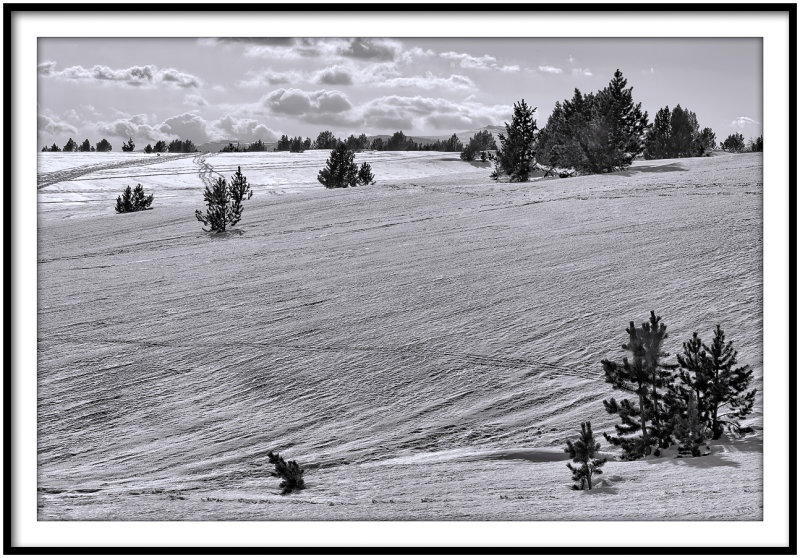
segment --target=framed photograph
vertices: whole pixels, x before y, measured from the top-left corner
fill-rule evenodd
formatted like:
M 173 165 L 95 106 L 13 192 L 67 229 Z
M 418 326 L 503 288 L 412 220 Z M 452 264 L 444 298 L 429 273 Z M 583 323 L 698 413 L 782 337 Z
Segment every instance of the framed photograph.
M 658 5 L 655 10 L 599 5 L 591 11 L 532 5 L 394 5 L 383 11 L 331 4 L 287 5 L 126 5 L 116 11 L 6 4 L 4 10 L 6 292 L 4 405 L 6 553 L 157 548 L 162 552 L 411 550 L 552 553 L 580 548 L 598 553 L 795 552 L 795 352 L 794 268 L 796 151 L 796 5 L 742 7 Z

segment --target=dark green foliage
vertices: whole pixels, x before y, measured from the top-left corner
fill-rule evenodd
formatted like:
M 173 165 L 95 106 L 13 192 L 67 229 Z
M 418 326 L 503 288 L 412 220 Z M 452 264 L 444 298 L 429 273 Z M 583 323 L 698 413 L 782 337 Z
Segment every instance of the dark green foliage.
M 497 146 L 493 135 L 487 130 L 482 130 L 475 134 L 461 152 L 461 160 L 470 161 L 474 160 L 479 151 L 481 154 L 481 161 L 486 161 L 487 157 L 486 150 L 497 150 Z
M 496 168 L 493 177 L 498 179 L 501 174 L 507 175 L 512 182 L 524 182 L 528 180 L 534 160 L 534 145 L 535 133 L 537 129 L 536 122 L 532 117 L 537 108 L 531 109 L 523 100 L 514 104 L 514 112 L 511 124 L 505 123 L 506 134 L 499 134 L 501 145 L 497 155 Z
M 678 442 L 678 455 L 689 457 L 697 457 L 703 454 L 702 446 L 710 436 L 710 432 L 703 423 L 700 416 L 696 395 L 692 390 L 682 388 L 678 406 L 671 411 L 673 426 L 673 435 Z
M 374 138 L 371 143 L 370 145 L 370 149 L 373 150 L 381 151 L 385 149 L 385 147 L 384 142 L 382 138 Z
M 151 144 L 147 144 L 144 149 L 144 153 L 149 154 L 151 154 L 153 151 L 152 145 Z
M 739 421 L 752 412 L 756 393 L 755 389 L 749 390 L 752 379 L 752 370 L 747 366 L 737 367 L 737 352 L 730 341 L 726 343 L 724 331 L 717 325 L 714 331 L 714 338 L 710 346 L 704 344 L 695 332 L 691 340 L 683 344 L 683 352 L 677 355 L 679 369 L 679 379 L 687 391 L 691 391 L 696 399 L 699 419 L 711 432 L 713 440 L 719 439 L 726 429 L 737 433 L 741 431 Z
M 700 130 L 695 113 L 678 105 L 670 112 L 669 107 L 665 107 L 657 111 L 653 126 L 648 130 L 645 142 L 644 157 L 648 159 L 691 157 L 710 155 L 716 144 L 715 135 L 709 127 Z
M 364 185 L 369 185 L 374 184 L 374 176 L 371 171 L 371 166 L 364 161 L 358 171 L 357 178 L 357 183 Z
M 133 212 L 149 209 L 154 197 L 153 195 L 145 195 L 142 184 L 138 184 L 133 191 L 130 186 L 126 187 L 121 196 L 118 196 L 116 203 L 115 210 L 118 213 Z
M 574 442 L 567 439 L 567 446 L 565 450 L 573 462 L 578 464 L 577 467 L 568 462 L 567 466 L 572 472 L 572 480 L 580 482 L 580 485 L 576 484 L 571 487 L 576 490 L 592 490 L 592 476 L 598 474 L 602 474 L 601 467 L 605 464 L 606 459 L 597 457 L 597 453 L 600 448 L 600 444 L 596 441 L 592 430 L 591 423 L 588 421 L 581 424 L 581 430 L 580 437 Z
M 153 151 L 157 153 L 162 153 L 167 151 L 167 145 L 165 141 L 161 140 L 160 140 L 155 143 L 153 147 Z
M 53 143 L 49 148 L 46 146 L 42 148 L 42 152 L 59 152 L 62 150 L 56 145 L 58 144 Z
M 333 132 L 327 130 L 319 133 L 317 138 L 314 143 L 314 149 L 332 149 L 336 148 L 339 141 L 334 135 Z
M 267 151 L 266 144 L 260 139 L 259 139 L 249 144 L 245 149 L 241 151 L 254 152 L 263 152 Z
M 464 147 L 462 143 L 455 133 L 446 140 L 437 140 L 432 143 L 422 146 L 418 146 L 419 149 L 425 151 L 454 152 L 461 152 Z
M 749 142 L 748 147 L 749 151 L 754 152 L 763 152 L 763 134 L 754 140 L 752 138 Z
M 90 152 L 91 150 L 91 145 L 88 139 L 85 139 L 83 143 L 78 147 L 78 151 L 83 152 Z
M 303 477 L 304 470 L 293 459 L 287 462 L 277 453 L 270 451 L 268 455 L 269 462 L 275 467 L 275 471 L 271 473 L 271 475 L 282 479 L 280 486 L 283 496 L 297 490 L 305 489 L 305 483 Z
M 123 143 L 122 147 L 122 151 L 125 152 L 133 152 L 135 148 L 135 145 L 132 139 L 133 138 L 129 138 L 128 142 Z
M 356 186 L 358 182 L 358 168 L 354 161 L 355 154 L 347 148 L 344 143 L 340 143 L 336 148 L 332 150 L 329 157 L 326 162 L 326 167 L 320 170 L 318 176 L 318 180 L 327 188 L 345 188 L 349 186 Z
M 637 396 L 638 406 L 625 399 L 618 404 L 614 398 L 603 402 L 607 412 L 620 416 L 621 424 L 615 425 L 617 436 L 604 435 L 613 444 L 623 448 L 623 459 L 635 459 L 648 455 L 653 444 L 666 449 L 671 443 L 671 428 L 665 408 L 663 390 L 672 380 L 671 369 L 660 361 L 666 354 L 660 349 L 667 336 L 666 327 L 655 313 L 651 312 L 650 320 L 637 329 L 632 321 L 626 330 L 630 339 L 622 348 L 630 353 L 630 359 L 626 356 L 621 364 L 608 360 L 602 360 L 606 381 L 615 388 Z M 640 436 L 631 436 L 638 432 Z
M 384 149 L 388 151 L 413 151 L 418 150 L 418 146 L 413 140 L 413 138 L 408 137 L 401 131 L 397 131 L 386 141 Z
M 179 139 L 175 139 L 170 142 L 167 147 L 167 151 L 171 153 L 192 153 L 197 151 L 197 149 L 193 142 L 189 139 L 182 141 Z
M 110 142 L 108 142 L 104 137 L 101 141 L 96 144 L 96 151 L 99 152 L 108 152 L 112 151 L 112 147 Z
M 733 152 L 738 153 L 744 151 L 745 147 L 744 138 L 741 133 L 735 133 L 728 136 L 725 141 L 721 145 L 722 149 L 729 152 Z
M 232 176 L 230 186 L 221 176 L 210 188 L 206 186 L 204 193 L 204 200 L 207 206 L 207 211 L 204 215 L 200 210 L 196 210 L 195 217 L 205 225 L 210 227 L 207 231 L 214 232 L 225 232 L 228 227 L 232 227 L 240 221 L 243 210 L 243 202 L 250 199 L 253 193 L 248 184 L 246 178 L 241 172 L 241 167 L 238 167 L 236 173 Z
M 63 148 L 64 153 L 65 152 L 73 152 L 78 150 L 77 147 L 78 147 L 76 143 L 75 143 L 71 137 L 68 141 Z
M 351 134 L 344 142 L 348 149 L 355 152 L 362 151 L 369 148 L 370 145 L 367 137 L 364 133 L 357 137 Z
M 299 136 L 290 139 L 287 135 L 283 135 L 278 141 L 274 150 L 279 151 L 302 152 L 306 149 L 304 140 Z
M 583 94 L 576 88 L 572 99 L 557 103 L 546 125 L 536 137 L 537 160 L 540 164 L 553 168 L 573 169 L 581 173 L 600 173 L 626 168 L 644 150 L 644 136 L 648 126 L 647 112 L 641 110 L 641 103 L 633 103 L 632 88 L 626 88 L 627 82 L 618 69 L 608 86 L 597 93 Z

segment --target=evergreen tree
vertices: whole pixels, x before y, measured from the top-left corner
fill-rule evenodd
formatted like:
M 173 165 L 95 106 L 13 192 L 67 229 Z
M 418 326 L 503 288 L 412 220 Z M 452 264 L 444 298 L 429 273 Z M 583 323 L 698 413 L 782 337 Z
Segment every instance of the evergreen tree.
M 122 146 L 122 151 L 125 152 L 133 152 L 135 147 L 135 145 L 132 139 L 133 138 L 129 138 L 128 142 L 125 142 Z
M 655 116 L 653 126 L 649 129 L 646 137 L 644 153 L 645 159 L 657 159 L 668 158 L 672 156 L 671 151 L 672 140 L 671 139 L 671 114 L 668 106 L 658 110 Z
M 78 149 L 81 152 L 90 152 L 91 150 L 91 145 L 88 139 L 85 139 Z
M 763 135 L 755 139 L 756 140 L 750 139 L 748 146 L 748 150 L 752 152 L 763 152 Z
M 288 136 L 284 134 L 278 141 L 274 150 L 279 152 L 280 151 L 289 151 L 291 142 Z
M 326 130 L 319 133 L 317 138 L 314 144 L 314 149 L 334 149 L 339 142 L 331 131 Z
M 275 469 L 271 476 L 280 477 L 282 480 L 279 486 L 283 489 L 281 494 L 285 495 L 290 493 L 295 490 L 300 490 L 305 488 L 305 483 L 303 477 L 304 470 L 293 459 L 287 462 L 278 454 L 271 451 L 268 454 L 269 462 L 274 465 Z
M 380 151 L 386 150 L 385 149 L 385 147 L 384 142 L 382 138 L 377 137 L 372 140 L 370 147 L 371 150 Z
M 160 140 L 155 143 L 155 144 L 153 148 L 153 151 L 157 153 L 162 153 L 167 151 L 167 145 L 165 141 L 161 140 Z
M 466 146 L 464 147 L 460 154 L 460 159 L 466 161 L 473 161 L 477 153 L 477 150 L 474 144 L 471 142 Z
M 524 182 L 528 180 L 534 159 L 534 145 L 535 133 L 537 129 L 536 122 L 532 117 L 537 108 L 531 109 L 523 100 L 514 104 L 514 112 L 511 124 L 505 123 L 506 134 L 499 134 L 501 144 L 497 157 L 496 178 L 501 174 L 507 174 L 512 182 Z
M 144 149 L 144 152 L 147 154 L 151 154 L 153 151 L 151 144 L 147 144 Z
M 700 133 L 696 141 L 696 152 L 698 156 L 707 156 L 711 154 L 716 146 L 716 139 L 715 134 L 711 128 L 705 127 Z
M 609 122 L 608 148 L 610 163 L 610 170 L 628 167 L 635 157 L 642 153 L 644 146 L 644 136 L 648 126 L 648 117 L 647 112 L 641 110 L 641 103 L 634 104 L 632 96 L 632 87 L 626 89 L 627 81 L 622 75 L 621 71 L 617 69 L 610 83 L 598 96 L 601 115 Z
M 111 143 L 109 142 L 104 138 L 101 141 L 96 144 L 96 151 L 99 152 L 110 152 L 112 149 Z
M 727 428 L 737 433 L 741 430 L 739 421 L 751 413 L 755 399 L 756 389 L 749 390 L 752 379 L 752 371 L 748 366 L 736 367 L 738 354 L 731 342 L 726 343 L 724 332 L 718 324 L 714 331 L 714 338 L 710 347 L 702 343 L 696 332 L 693 338 L 683 345 L 683 353 L 677 356 L 680 380 L 687 390 L 693 393 L 696 399 L 700 420 L 711 430 L 713 439 L 719 439 Z
M 336 148 L 332 150 L 329 157 L 326 162 L 326 167 L 320 170 L 318 174 L 318 180 L 327 188 L 345 188 L 349 186 L 356 186 L 358 179 L 358 168 L 354 161 L 354 153 L 348 149 L 344 143 L 340 143 Z
M 57 143 L 53 143 L 49 150 L 51 152 L 59 152 L 62 150 L 55 144 Z
M 738 153 L 743 151 L 745 147 L 744 138 L 741 133 L 735 133 L 728 136 L 722 144 L 722 149 L 726 151 L 731 152 Z
M 243 202 L 252 198 L 252 191 L 247 183 L 246 178 L 242 175 L 240 166 L 232 177 L 230 185 L 220 176 L 210 189 L 207 185 L 204 192 L 204 200 L 207 206 L 207 211 L 204 215 L 200 210 L 196 210 L 195 215 L 197 220 L 210 227 L 209 232 L 225 232 L 228 227 L 232 227 L 240 221 L 243 210 Z
M 304 150 L 304 143 L 302 137 L 298 136 L 291 139 L 289 147 L 289 151 L 295 153 L 302 153 Z
M 567 466 L 572 472 L 572 480 L 580 482 L 580 485 L 576 484 L 571 487 L 575 490 L 592 490 L 592 479 L 593 475 L 602 474 L 601 468 L 605 463 L 607 459 L 598 457 L 597 453 L 600 448 L 600 444 L 596 441 L 592 430 L 591 423 L 588 421 L 581 424 L 581 433 L 579 438 L 574 442 L 567 439 L 567 446 L 564 451 L 569 454 L 570 459 L 579 466 L 575 466 L 568 462 Z
M 458 152 L 462 151 L 463 147 L 462 143 L 455 133 L 443 144 L 442 151 L 447 152 Z
M 416 145 L 412 138 L 408 137 L 401 131 L 397 131 L 388 139 L 385 145 L 385 150 L 392 151 L 405 151 L 416 150 Z
M 132 212 L 145 210 L 149 208 L 153 201 L 154 195 L 146 195 L 141 184 L 137 184 L 133 191 L 130 186 L 126 187 L 121 196 L 118 196 L 115 208 L 116 213 Z
M 679 412 L 673 414 L 673 434 L 679 443 L 678 450 L 678 455 L 696 457 L 702 455 L 701 447 L 709 437 L 709 432 L 701 419 L 696 396 L 692 390 L 684 390 L 680 402 Z
M 65 145 L 63 149 L 64 152 L 72 152 L 77 151 L 77 145 L 73 140 L 71 137 Z
M 304 150 L 308 150 L 312 149 L 312 142 L 310 138 L 308 137 L 304 140 L 303 145 Z
M 666 327 L 655 313 L 651 312 L 650 321 L 642 324 L 642 328 L 636 328 L 632 321 L 626 330 L 630 339 L 622 348 L 631 353 L 631 358 L 625 357 L 621 364 L 608 360 L 602 360 L 606 382 L 612 384 L 614 388 L 636 395 L 638 399 L 638 407 L 626 399 L 619 403 L 613 398 L 603 402 L 607 412 L 611 414 L 617 414 L 621 420 L 621 425 L 615 425 L 617 436 L 605 435 L 606 439 L 614 445 L 622 447 L 624 459 L 636 459 L 650 454 L 652 445 L 657 445 L 661 448 L 670 447 L 671 426 L 664 410 L 663 393 L 659 393 L 659 389 L 663 390 L 673 379 L 668 367 L 660 361 L 666 354 L 660 349 L 666 336 Z M 630 436 L 638 432 L 641 436 Z
M 267 147 L 263 140 L 259 139 L 254 142 L 250 143 L 246 148 L 239 148 L 239 144 L 237 142 L 237 151 L 258 152 L 263 152 L 267 151 Z
M 367 162 L 363 162 L 361 166 L 358 171 L 357 180 L 358 183 L 364 185 L 369 185 L 374 184 L 374 176 L 371 171 L 371 166 Z
M 115 211 L 118 213 L 133 212 L 134 208 L 132 200 L 132 191 L 130 186 L 127 186 L 120 197 L 119 195 L 116 202 Z
M 143 187 L 141 184 L 137 184 L 137 185 L 134 189 L 132 197 L 132 201 L 135 211 L 138 211 L 148 209 L 152 203 L 153 199 L 153 194 L 149 195 L 145 195 Z

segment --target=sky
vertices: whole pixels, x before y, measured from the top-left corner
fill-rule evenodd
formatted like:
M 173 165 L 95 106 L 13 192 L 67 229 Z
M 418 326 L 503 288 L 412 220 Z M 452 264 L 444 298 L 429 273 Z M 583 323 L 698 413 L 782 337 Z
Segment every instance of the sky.
M 38 44 L 38 144 L 63 146 L 70 136 L 79 143 L 88 138 L 93 145 L 106 137 L 116 150 L 131 136 L 139 149 L 160 139 L 189 138 L 198 145 L 210 141 L 273 141 L 283 134 L 315 138 L 321 130 L 332 130 L 337 136 L 387 134 L 400 130 L 411 136 L 439 136 L 510 122 L 513 104 L 522 99 L 536 108 L 537 125 L 543 127 L 556 101 L 572 97 L 575 87 L 586 93 L 604 88 L 618 67 L 633 88 L 633 97 L 652 118 L 660 107 L 680 105 L 696 113 L 700 127 L 712 127 L 719 142 L 735 131 L 749 138 L 762 134 L 762 44 L 759 38 L 660 39 L 418 38 L 197 38 L 40 38 Z

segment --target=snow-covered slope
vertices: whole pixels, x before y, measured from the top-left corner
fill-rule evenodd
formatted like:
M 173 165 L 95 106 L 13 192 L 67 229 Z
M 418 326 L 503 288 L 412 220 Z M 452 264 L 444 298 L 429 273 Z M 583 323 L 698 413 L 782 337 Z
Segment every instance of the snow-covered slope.
M 609 462 L 603 484 L 592 494 L 573 493 L 561 448 L 583 420 L 591 420 L 597 433 L 614 429 L 601 400 L 614 394 L 602 380 L 601 358 L 620 358 L 628 321 L 644 321 L 652 308 L 662 316 L 670 334 L 665 349 L 673 355 L 695 330 L 706 338 L 719 322 L 762 384 L 761 154 L 638 163 L 623 173 L 519 184 L 494 184 L 487 168 L 458 161 L 457 154 L 363 153 L 356 159 L 371 161 L 377 185 L 337 191 L 326 191 L 315 179 L 328 153 L 196 154 L 148 165 L 95 169 L 92 159 L 82 163 L 89 171 L 39 189 L 39 519 L 597 519 L 596 512 L 614 501 L 619 519 L 761 519 L 761 398 L 749 423 L 756 431 L 747 440 L 719 443 L 708 458 Z M 219 238 L 204 233 L 192 212 L 201 207 L 203 182 L 240 166 L 256 191 L 234 233 Z M 282 498 L 265 458 L 274 449 L 307 467 L 307 491 Z M 139 182 L 155 194 L 154 210 L 121 216 L 113 213 L 113 201 L 124 186 Z M 46 153 L 40 155 L 42 173 L 52 169 Z M 642 506 L 657 493 L 663 506 Z

